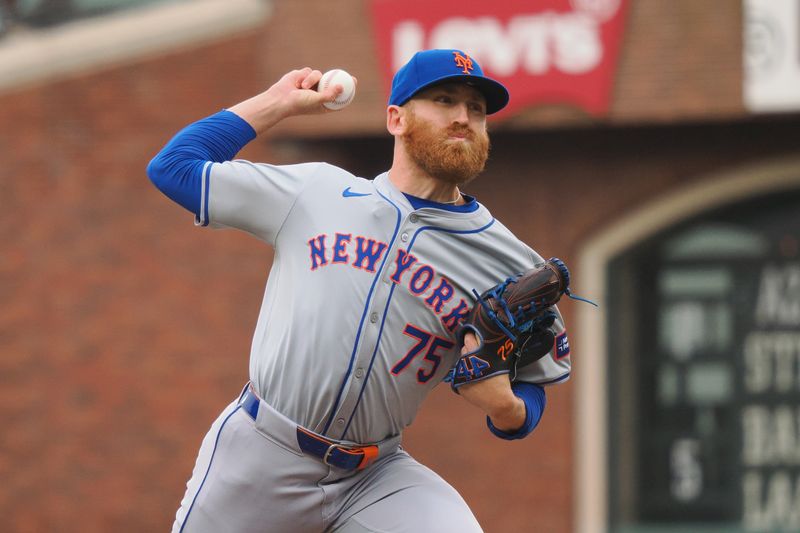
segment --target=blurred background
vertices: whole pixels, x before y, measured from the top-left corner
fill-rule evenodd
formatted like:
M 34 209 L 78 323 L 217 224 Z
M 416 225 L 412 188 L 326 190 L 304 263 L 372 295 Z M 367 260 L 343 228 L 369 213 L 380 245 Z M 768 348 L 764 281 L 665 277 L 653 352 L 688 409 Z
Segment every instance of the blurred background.
M 443 386 L 434 392 L 403 441 L 411 453 L 455 485 L 488 532 L 599 533 L 800 532 L 800 0 L 497 0 L 486 2 L 399 0 L 0 0 L 0 359 L 0 530 L 11 532 L 168 531 L 204 435 L 215 417 L 247 381 L 248 351 L 273 252 L 242 233 L 194 228 L 193 217 L 158 193 L 144 174 L 149 159 L 182 126 L 260 92 L 293 67 L 344 68 L 360 79 L 356 101 L 342 113 L 288 121 L 246 147 L 241 158 L 281 163 L 324 160 L 369 178 L 388 168 L 393 146 L 383 123 L 391 75 L 416 49 L 462 47 L 512 90 L 512 105 L 489 123 L 494 146 L 486 174 L 467 188 L 544 257 L 561 256 L 572 268 L 574 292 L 600 302 L 600 310 L 566 300 L 561 306 L 571 331 L 573 380 L 548 389 L 548 407 L 539 429 L 524 441 L 504 442 L 489 435 L 482 416 Z

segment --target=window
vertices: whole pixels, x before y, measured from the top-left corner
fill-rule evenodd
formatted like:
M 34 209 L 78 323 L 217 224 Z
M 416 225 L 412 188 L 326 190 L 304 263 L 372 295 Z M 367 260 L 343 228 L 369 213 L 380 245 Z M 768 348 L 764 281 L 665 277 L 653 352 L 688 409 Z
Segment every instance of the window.
M 609 308 L 609 521 L 609 531 L 617 533 L 800 532 L 800 192 L 757 199 L 706 214 L 657 236 L 619 257 L 610 263 L 609 294 L 622 295 Z

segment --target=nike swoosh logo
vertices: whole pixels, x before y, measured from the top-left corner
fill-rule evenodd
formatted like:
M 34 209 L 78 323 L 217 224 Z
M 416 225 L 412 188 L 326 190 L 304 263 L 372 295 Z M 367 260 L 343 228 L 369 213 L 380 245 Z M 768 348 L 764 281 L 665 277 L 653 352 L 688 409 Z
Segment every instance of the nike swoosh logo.
M 350 187 L 347 187 L 347 188 L 343 190 L 342 195 L 344 198 L 368 196 L 372 194 L 370 193 L 362 193 L 354 192 L 350 190 Z

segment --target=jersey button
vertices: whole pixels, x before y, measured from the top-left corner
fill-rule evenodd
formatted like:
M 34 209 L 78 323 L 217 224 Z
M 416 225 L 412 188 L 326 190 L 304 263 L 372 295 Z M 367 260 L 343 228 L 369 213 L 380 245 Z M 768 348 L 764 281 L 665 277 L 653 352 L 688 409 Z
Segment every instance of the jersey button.
M 373 312 L 370 316 L 370 322 L 372 323 L 376 323 L 378 320 L 379 316 L 377 312 Z
M 403 233 L 401 236 L 401 241 L 403 242 L 407 242 L 409 238 L 409 237 L 408 233 Z
M 355 376 L 358 378 L 362 378 L 364 374 L 363 368 L 357 368 L 357 369 L 355 372 Z
M 415 214 L 411 214 L 409 218 L 409 219 L 411 223 L 415 223 L 418 222 L 418 216 Z
M 345 422 L 346 421 L 342 418 L 340 418 L 336 420 L 336 424 L 339 426 L 343 426 Z

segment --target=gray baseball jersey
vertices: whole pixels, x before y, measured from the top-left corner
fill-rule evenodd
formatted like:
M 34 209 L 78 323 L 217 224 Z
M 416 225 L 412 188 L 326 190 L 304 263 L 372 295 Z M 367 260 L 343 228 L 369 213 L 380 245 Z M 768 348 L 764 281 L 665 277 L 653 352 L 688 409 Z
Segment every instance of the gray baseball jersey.
M 274 246 L 275 254 L 251 348 L 250 378 L 258 394 L 277 411 L 304 427 L 329 437 L 361 443 L 375 442 L 400 433 L 414 418 L 423 399 L 442 380 L 461 353 L 453 335 L 459 319 L 466 314 L 474 301 L 473 288 L 480 292 L 512 274 L 528 269 L 544 260 L 479 205 L 473 212 L 455 212 L 430 207 L 414 210 L 405 195 L 395 188 L 386 172 L 372 181 L 356 177 L 337 167 L 322 163 L 281 166 L 234 161 L 205 165 L 199 225 L 239 228 Z M 543 385 L 563 381 L 569 377 L 570 361 L 566 335 L 560 335 L 552 352 L 537 362 L 520 370 L 517 379 Z M 559 331 L 564 329 L 560 313 L 557 322 Z

